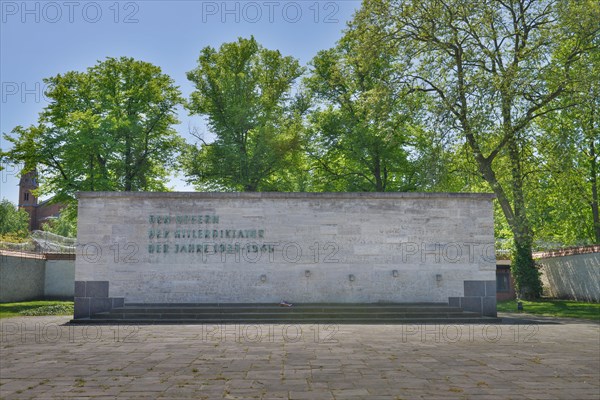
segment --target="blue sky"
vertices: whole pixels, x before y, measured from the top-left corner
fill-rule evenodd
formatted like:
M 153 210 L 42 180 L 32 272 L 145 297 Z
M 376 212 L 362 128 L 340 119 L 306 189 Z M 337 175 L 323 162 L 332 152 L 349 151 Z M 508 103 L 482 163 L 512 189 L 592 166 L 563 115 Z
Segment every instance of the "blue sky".
M 253 35 L 265 48 L 280 50 L 282 54 L 294 56 L 305 66 L 319 50 L 332 47 L 341 36 L 347 22 L 360 6 L 360 0 L 324 1 L 311 0 L 281 1 L 95 1 L 1 1 L 0 54 L 0 79 L 2 87 L 0 102 L 0 132 L 8 133 L 17 125 L 27 126 L 36 122 L 38 114 L 47 103 L 43 93 L 43 78 L 73 70 L 82 71 L 107 57 L 128 56 L 155 64 L 172 77 L 187 98 L 193 88 L 186 78 L 185 73 L 194 68 L 201 49 L 207 46 L 219 47 L 222 43 Z M 16 203 L 18 196 L 18 166 L 7 165 L 0 173 L 0 196 Z M 176 128 L 188 141 L 193 141 L 188 132 L 190 127 L 206 130 L 201 118 L 197 116 L 191 117 L 182 109 L 179 114 L 181 124 Z M 171 186 L 176 190 L 193 190 L 179 178 L 172 179 Z M 0 147 L 6 150 L 8 143 L 0 138 Z

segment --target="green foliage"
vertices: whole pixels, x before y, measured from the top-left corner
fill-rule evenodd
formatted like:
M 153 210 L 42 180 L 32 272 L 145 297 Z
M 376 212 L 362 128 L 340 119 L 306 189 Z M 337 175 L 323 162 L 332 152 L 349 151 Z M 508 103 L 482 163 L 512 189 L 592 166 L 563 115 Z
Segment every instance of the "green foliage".
M 40 113 L 39 125 L 26 128 L 19 126 L 13 129 L 12 136 L 4 135 L 15 146 L 5 154 L 12 162 L 24 162 L 27 170 L 37 166 L 40 173 L 40 194 L 54 193 L 56 201 L 71 201 L 77 191 L 113 191 L 166 190 L 164 182 L 172 168 L 176 154 L 182 144 L 182 140 L 171 126 L 177 123 L 176 108 L 182 101 L 179 91 L 171 78 L 161 72 L 160 68 L 148 63 L 128 58 L 108 58 L 84 72 L 71 71 L 45 80 L 48 87 L 46 94 L 51 103 Z
M 4 242 L 10 245 L 6 245 L 0 246 L 0 248 L 9 249 L 11 248 L 10 244 L 17 244 L 21 247 L 27 248 L 30 242 L 29 238 L 26 237 L 21 234 L 7 233 L 9 234 L 0 235 L 0 242 Z
M 548 113 L 544 118 L 539 120 L 536 127 L 540 133 L 536 146 L 540 171 L 535 177 L 531 192 L 536 201 L 532 213 L 537 219 L 535 223 L 537 236 L 548 241 L 557 241 L 567 245 L 577 245 L 594 243 L 600 243 L 600 217 L 598 213 L 598 183 L 600 175 L 600 33 L 591 40 L 586 40 L 585 32 L 595 26 L 597 28 L 600 15 L 600 3 L 586 0 L 564 4 L 561 16 L 564 31 L 562 44 L 554 57 L 559 58 L 569 57 L 568 48 L 573 42 L 585 42 L 588 48 L 572 63 L 569 73 L 571 78 L 564 92 L 559 98 L 560 112 Z
M 415 136 L 419 129 L 414 119 L 410 117 L 411 105 L 408 98 L 399 95 L 397 87 L 393 84 L 394 68 L 394 49 L 382 47 L 369 54 L 362 54 L 356 50 L 361 46 L 361 36 L 349 30 L 335 48 L 322 51 L 312 60 L 312 74 L 304 81 L 317 106 L 311 113 L 309 119 L 309 133 L 306 143 L 316 188 L 325 191 L 411 191 L 417 188 L 415 167 L 408 160 L 410 148 L 409 137 Z
M 50 221 L 42 225 L 42 230 L 50 232 L 61 236 L 73 238 L 77 237 L 77 208 L 75 204 L 70 204 L 62 209 L 58 218 Z
M 29 222 L 29 214 L 23 210 L 18 210 L 16 206 L 6 199 L 3 199 L 0 203 L 0 234 L 1 240 L 14 242 L 15 241 L 20 241 L 28 236 Z
M 303 111 L 292 98 L 290 93 L 293 83 L 303 72 L 297 60 L 290 57 L 284 57 L 277 51 L 264 49 L 252 37 L 221 45 L 218 51 L 211 47 L 204 47 L 198 61 L 198 67 L 188 73 L 188 78 L 196 87 L 187 105 L 191 113 L 206 116 L 211 132 L 216 135 L 216 140 L 208 144 L 199 134 L 200 146 L 188 145 L 183 156 L 183 165 L 190 182 L 202 189 L 238 191 L 277 190 L 278 175 L 283 177 L 294 163 L 300 144 L 301 115 Z

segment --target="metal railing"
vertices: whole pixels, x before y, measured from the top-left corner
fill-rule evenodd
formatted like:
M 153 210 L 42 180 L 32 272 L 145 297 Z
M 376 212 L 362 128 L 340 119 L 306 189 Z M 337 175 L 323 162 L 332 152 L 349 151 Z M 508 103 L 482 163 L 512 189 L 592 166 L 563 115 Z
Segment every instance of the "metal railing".
M 77 239 L 65 237 L 50 232 L 42 231 L 33 231 L 28 240 L 22 243 L 16 243 L 0 241 L 0 250 L 4 250 L 13 252 L 43 254 L 51 253 L 60 254 L 76 254 Z

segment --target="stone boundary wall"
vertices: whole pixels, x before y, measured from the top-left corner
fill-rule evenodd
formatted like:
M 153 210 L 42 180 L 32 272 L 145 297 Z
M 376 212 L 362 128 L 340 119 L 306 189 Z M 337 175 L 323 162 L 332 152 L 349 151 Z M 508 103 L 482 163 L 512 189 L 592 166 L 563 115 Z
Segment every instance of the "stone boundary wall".
M 552 255 L 537 259 L 536 261 L 540 268 L 542 282 L 544 286 L 544 294 L 547 296 L 560 299 L 570 299 L 579 301 L 600 302 L 600 246 L 596 246 L 598 249 L 594 252 L 588 252 L 572 253 L 568 255 L 557 255 L 559 252 L 551 252 Z
M 13 252 L 0 250 L 0 302 L 14 302 L 41 299 L 57 299 L 72 298 L 74 294 L 74 285 L 75 263 L 74 255 L 70 254 L 65 255 L 59 254 L 35 254 L 23 252 Z
M 76 258 L 76 318 L 108 310 L 116 304 L 131 303 L 277 303 L 282 300 L 298 303 L 324 303 L 431 302 L 456 304 L 485 315 L 496 315 L 495 298 L 495 264 L 492 195 L 456 193 L 151 193 L 85 192 L 79 194 L 78 243 L 81 253 Z

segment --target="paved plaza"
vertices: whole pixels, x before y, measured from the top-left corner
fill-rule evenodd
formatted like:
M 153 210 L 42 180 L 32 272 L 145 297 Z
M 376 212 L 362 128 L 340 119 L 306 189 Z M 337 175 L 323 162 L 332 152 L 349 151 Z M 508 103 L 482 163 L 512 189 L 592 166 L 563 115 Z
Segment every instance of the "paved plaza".
M 0 397 L 4 399 L 125 399 L 182 398 L 205 399 L 347 399 L 600 399 L 600 326 L 596 323 L 567 320 L 518 321 L 509 319 L 500 325 L 296 325 L 144 325 L 140 326 L 68 325 L 69 317 L 25 317 L 1 319 Z

